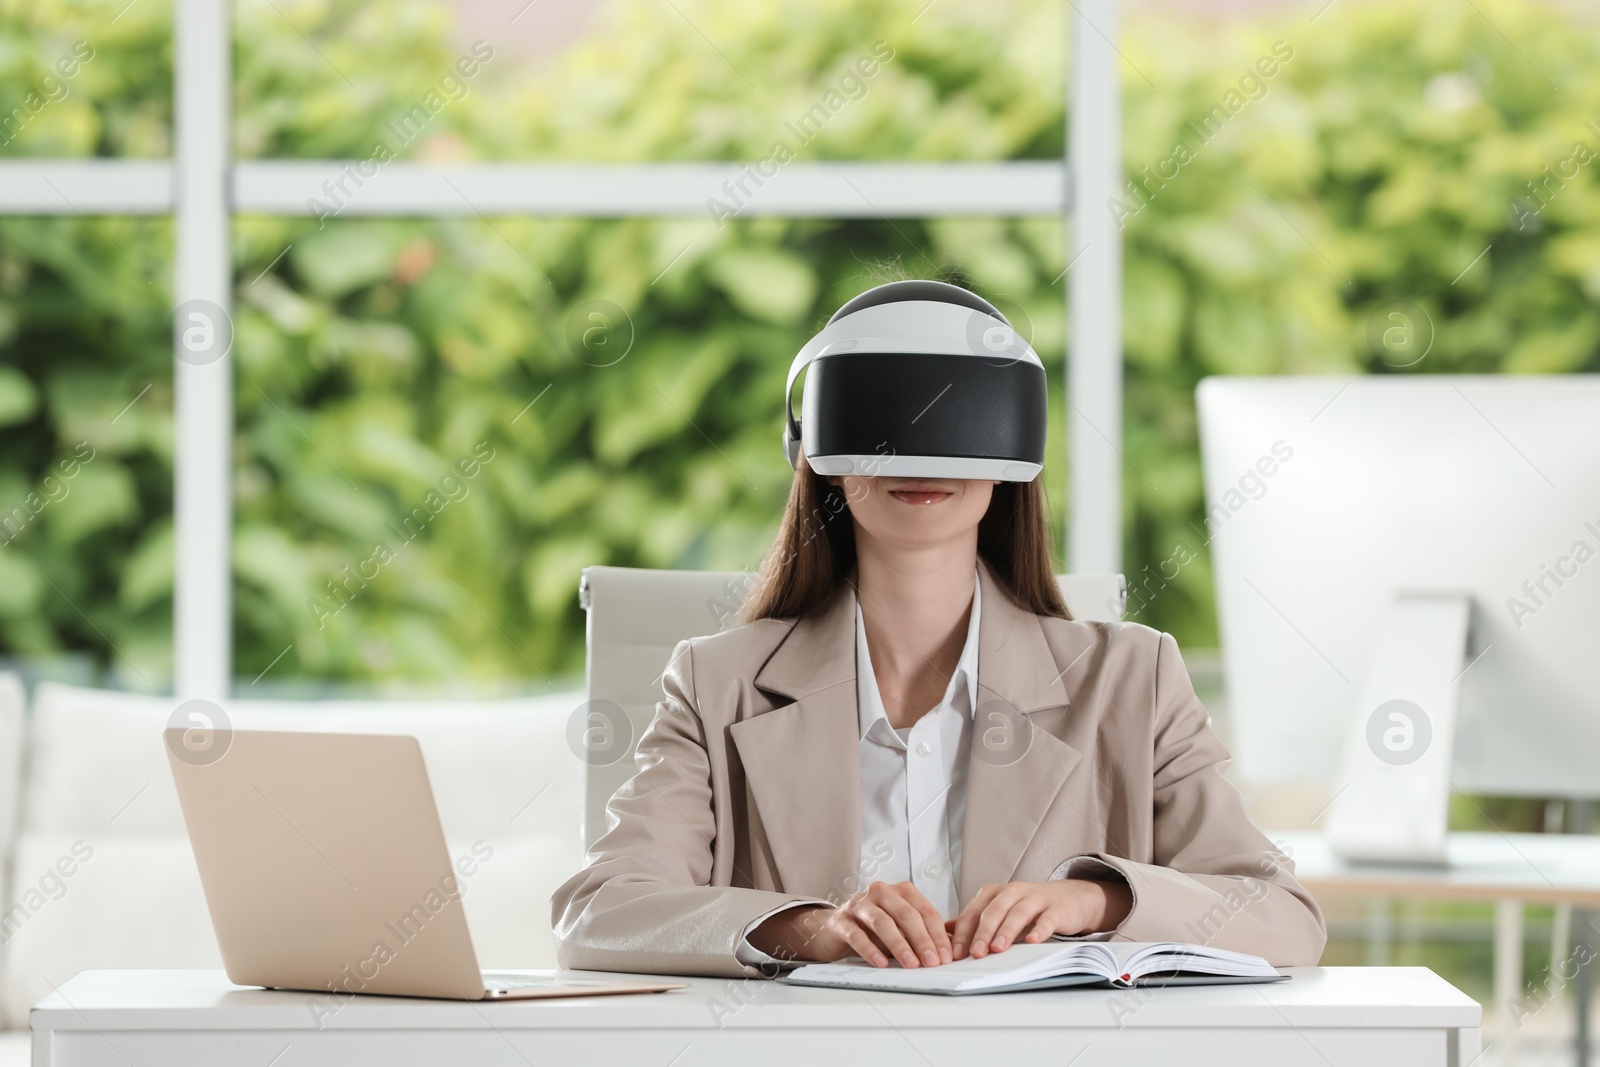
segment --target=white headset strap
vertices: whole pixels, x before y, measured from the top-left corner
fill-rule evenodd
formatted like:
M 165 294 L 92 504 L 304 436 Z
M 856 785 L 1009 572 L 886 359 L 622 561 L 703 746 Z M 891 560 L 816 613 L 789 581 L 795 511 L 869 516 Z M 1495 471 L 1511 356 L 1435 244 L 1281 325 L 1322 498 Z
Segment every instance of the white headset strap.
M 785 412 L 784 447 L 792 467 L 797 465 L 801 436 L 801 427 L 792 410 L 792 389 L 801 372 L 823 351 L 826 346 L 813 343 L 804 347 L 793 360 L 788 374 L 784 393 L 785 401 Z

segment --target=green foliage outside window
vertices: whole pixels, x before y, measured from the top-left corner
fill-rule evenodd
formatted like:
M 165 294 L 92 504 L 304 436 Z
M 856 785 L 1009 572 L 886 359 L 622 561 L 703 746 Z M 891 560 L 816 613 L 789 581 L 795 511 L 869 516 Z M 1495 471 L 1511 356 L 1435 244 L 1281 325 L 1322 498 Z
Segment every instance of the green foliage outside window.
M 279 681 L 570 679 L 582 662 L 582 618 L 574 594 L 582 565 L 754 567 L 770 535 L 790 474 L 778 450 L 782 378 L 795 348 L 845 297 L 900 273 L 960 280 L 1020 311 L 1052 373 L 1052 413 L 1061 421 L 1065 242 L 1058 219 L 856 220 L 674 219 L 357 220 L 339 206 L 362 195 L 354 181 L 316 207 L 326 218 L 241 218 L 236 225 L 236 674 Z M 1126 221 L 1126 571 L 1144 590 L 1135 617 L 1200 647 L 1216 643 L 1191 397 L 1204 374 L 1596 370 L 1600 325 L 1600 199 L 1580 142 L 1600 152 L 1600 79 L 1595 28 L 1556 8 L 1498 0 L 1469 5 L 1406 0 L 1216 24 L 1134 16 L 1124 30 L 1125 166 L 1142 188 L 1105 207 Z M 440 3 L 246 3 L 237 12 L 235 137 L 238 155 L 376 159 L 405 159 L 761 160 L 785 139 L 797 159 L 1048 159 L 1062 148 L 1065 9 L 1049 0 L 1017 0 L 1002 19 L 985 3 L 763 5 L 628 3 L 552 72 L 526 77 L 503 47 L 465 76 Z M 21 656 L 87 648 L 125 684 L 158 686 L 170 669 L 171 378 L 165 309 L 170 230 L 164 223 L 70 218 L 0 221 L 0 508 L 11 510 L 83 439 L 99 450 L 70 495 L 0 547 L 0 650 Z M 160 143 L 168 104 L 169 49 L 144 37 L 105 36 L 69 100 L 94 105 L 62 133 L 47 106 L 3 154 L 130 153 L 110 137 L 131 107 Z M 14 96 L 83 31 L 85 7 L 9 9 L 0 88 Z M 1369 320 L 1402 299 L 1423 308 L 1435 331 L 1427 356 L 1411 365 L 1367 341 Z M 804 144 L 788 127 L 833 90 L 844 102 Z M 1060 529 L 1067 467 L 1058 429 L 1045 472 Z M 855 65 L 881 41 L 892 51 L 869 78 Z

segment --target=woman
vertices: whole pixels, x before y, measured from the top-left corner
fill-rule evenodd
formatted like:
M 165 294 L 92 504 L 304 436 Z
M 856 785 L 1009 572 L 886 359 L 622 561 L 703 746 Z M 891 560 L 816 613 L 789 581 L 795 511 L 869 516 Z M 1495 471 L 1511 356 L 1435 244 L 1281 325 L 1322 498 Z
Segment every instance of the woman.
M 1315 965 L 1326 941 L 1322 915 L 1283 857 L 1251 823 L 1221 771 L 1227 761 L 1170 636 L 1140 625 L 1073 621 L 1054 581 L 1042 492 L 1036 475 L 1026 480 L 815 473 L 803 454 L 791 455 L 796 471 L 781 526 L 738 627 L 678 644 L 663 676 L 664 698 L 638 746 L 636 774 L 609 801 L 610 828 L 552 900 L 558 958 L 564 967 L 677 974 L 772 976 L 794 961 L 829 961 L 857 954 L 876 966 L 935 966 L 1057 936 L 1198 942 L 1260 955 L 1277 965 Z M 932 314 L 945 300 L 1004 323 L 997 311 L 965 290 L 930 282 L 897 282 L 869 291 L 839 311 L 911 299 Z

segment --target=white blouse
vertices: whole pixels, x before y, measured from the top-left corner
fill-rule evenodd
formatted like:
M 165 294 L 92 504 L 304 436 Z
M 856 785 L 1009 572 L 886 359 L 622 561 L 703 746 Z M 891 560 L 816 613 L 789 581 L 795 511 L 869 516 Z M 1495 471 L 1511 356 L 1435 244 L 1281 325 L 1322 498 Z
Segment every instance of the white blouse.
M 959 914 L 958 890 L 967 771 L 976 701 L 981 594 L 976 579 L 965 644 L 941 701 L 907 728 L 895 729 L 890 726 L 872 665 L 861 608 L 857 613 L 857 698 L 860 722 L 861 834 L 860 884 L 862 888 L 874 881 L 911 881 L 947 920 Z
M 860 730 L 861 855 L 857 891 L 876 881 L 891 882 L 911 881 L 947 920 L 959 915 L 959 882 L 968 759 L 976 704 L 981 586 L 976 574 L 965 643 L 941 702 L 908 727 L 896 730 L 890 726 L 872 665 L 859 599 L 856 618 L 857 696 Z M 748 943 L 748 934 L 774 913 L 805 904 L 791 901 L 750 921 L 736 950 L 737 960 L 751 967 L 780 962 Z

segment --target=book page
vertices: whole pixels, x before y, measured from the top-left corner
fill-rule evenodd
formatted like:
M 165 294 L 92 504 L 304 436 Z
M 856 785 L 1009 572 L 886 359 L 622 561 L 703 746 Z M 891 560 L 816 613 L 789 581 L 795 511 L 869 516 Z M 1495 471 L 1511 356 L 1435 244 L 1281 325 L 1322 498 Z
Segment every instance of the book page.
M 1228 976 L 1271 976 L 1279 973 L 1261 957 L 1208 946 L 1174 942 L 1118 942 L 1106 945 L 1112 952 L 1120 969 L 1117 978 L 1138 977 L 1151 973 L 1180 972 Z
M 980 958 L 968 958 L 935 967 L 901 968 L 892 962 L 887 968 L 875 968 L 857 957 L 831 964 L 809 964 L 789 973 L 791 979 L 883 988 L 970 990 L 1015 984 L 1046 977 L 1080 973 L 1110 980 L 1114 961 L 1105 944 L 1048 943 L 1018 944 Z

